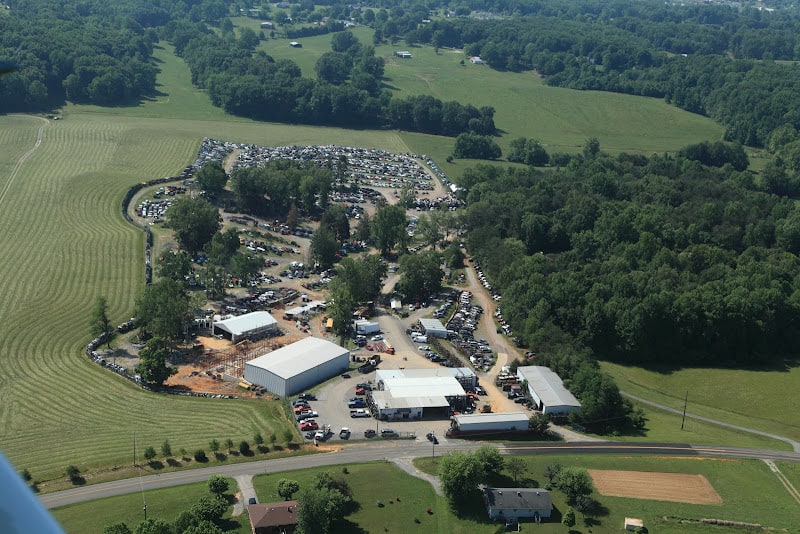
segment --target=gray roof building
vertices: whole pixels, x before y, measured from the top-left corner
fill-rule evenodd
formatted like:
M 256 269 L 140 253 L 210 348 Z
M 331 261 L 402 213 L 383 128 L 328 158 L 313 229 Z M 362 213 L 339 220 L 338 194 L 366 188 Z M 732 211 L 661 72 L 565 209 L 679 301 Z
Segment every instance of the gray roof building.
M 545 414 L 564 415 L 581 408 L 581 404 L 563 385 L 561 378 L 549 368 L 541 366 L 522 366 L 517 369 L 517 375 L 520 381 L 527 380 L 529 393 L 539 409 Z
M 497 488 L 485 487 L 484 492 L 484 498 L 490 518 L 494 520 L 517 521 L 521 518 L 549 518 L 553 508 L 551 497 L 547 490 L 539 488 Z

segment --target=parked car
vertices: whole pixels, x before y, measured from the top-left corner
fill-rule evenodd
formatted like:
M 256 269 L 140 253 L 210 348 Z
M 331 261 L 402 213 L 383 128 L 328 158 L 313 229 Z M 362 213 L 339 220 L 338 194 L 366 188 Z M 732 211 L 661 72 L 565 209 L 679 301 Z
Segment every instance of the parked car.
M 347 379 L 351 378 L 351 375 L 348 373 L 343 373 L 341 376 L 342 378 Z
M 356 387 L 364 388 L 366 390 L 372 390 L 372 385 L 369 383 L 358 383 Z
M 317 422 L 313 420 L 307 420 L 303 422 L 302 422 L 300 426 L 301 431 L 305 431 L 316 430 L 320 427 L 319 426 Z
M 351 399 L 348 403 L 348 408 L 354 409 L 357 408 L 362 408 L 366 407 L 366 403 L 363 399 L 359 398 L 354 398 L 356 399 Z
M 381 432 L 381 437 L 394 437 L 398 436 L 397 432 L 391 429 L 382 429 Z
M 370 417 L 370 413 L 364 409 L 354 409 L 356 410 L 351 410 L 350 413 L 351 418 L 363 418 Z
M 292 402 L 292 405 L 295 407 L 305 406 L 309 406 L 309 404 L 307 400 L 301 399 L 300 400 L 296 400 Z
M 319 414 L 315 411 L 310 411 L 308 412 L 304 412 L 296 416 L 297 422 L 302 421 L 313 418 L 318 417 Z
M 344 427 L 340 430 L 339 437 L 342 439 L 349 439 L 351 434 L 350 428 Z
M 303 393 L 299 395 L 298 394 L 298 399 L 303 400 L 317 400 L 316 396 L 314 394 L 310 393 Z
M 355 395 L 357 395 L 361 396 L 366 395 L 366 389 L 362 387 L 359 387 L 355 388 Z
M 376 431 L 372 429 L 368 429 L 364 431 L 364 435 L 366 438 L 370 438 L 375 436 L 376 435 Z
M 252 505 L 257 504 L 257 499 L 254 497 L 250 497 L 248 501 L 248 504 Z
M 371 340 L 374 341 L 379 341 L 383 340 L 383 336 L 379 334 L 377 335 L 372 336 Z

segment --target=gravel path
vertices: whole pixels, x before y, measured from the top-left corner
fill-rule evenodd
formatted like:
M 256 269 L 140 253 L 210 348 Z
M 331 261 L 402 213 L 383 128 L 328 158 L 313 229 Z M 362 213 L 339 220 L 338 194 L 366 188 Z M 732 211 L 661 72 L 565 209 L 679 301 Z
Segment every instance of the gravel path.
M 438 477 L 433 476 L 418 470 L 413 464 L 411 457 L 404 457 L 402 458 L 394 458 L 390 460 L 400 468 L 409 474 L 416 477 L 429 482 L 433 487 L 434 491 L 439 495 L 443 495 L 440 483 Z

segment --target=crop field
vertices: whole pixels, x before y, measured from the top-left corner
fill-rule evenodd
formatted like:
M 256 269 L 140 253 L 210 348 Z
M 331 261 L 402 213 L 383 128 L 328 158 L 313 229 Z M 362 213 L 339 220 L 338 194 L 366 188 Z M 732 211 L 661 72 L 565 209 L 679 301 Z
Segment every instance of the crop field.
M 800 391 L 800 367 L 797 362 L 787 361 L 782 367 L 762 370 L 681 368 L 646 369 L 603 362 L 601 367 L 613 376 L 621 389 L 676 409 L 683 409 L 685 395 L 688 391 L 688 412 L 788 437 L 796 440 L 800 439 L 800 413 L 797 409 L 797 396 L 794 392 Z

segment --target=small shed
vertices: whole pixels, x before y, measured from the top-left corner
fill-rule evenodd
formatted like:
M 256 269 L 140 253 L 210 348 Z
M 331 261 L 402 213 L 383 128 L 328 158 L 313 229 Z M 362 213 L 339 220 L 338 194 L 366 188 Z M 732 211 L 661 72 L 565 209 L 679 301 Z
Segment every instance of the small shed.
M 630 531 L 635 531 L 640 528 L 644 527 L 644 523 L 642 519 L 635 518 L 625 517 L 624 526 L 625 530 Z
M 478 56 L 474 56 L 470 58 L 471 63 L 474 64 L 483 64 L 483 60 Z
M 302 46 L 301 42 L 293 41 L 289 43 L 291 47 L 296 48 L 301 48 Z
M 414 56 L 408 51 L 395 51 L 394 53 L 395 57 L 398 57 L 404 59 L 410 59 Z

